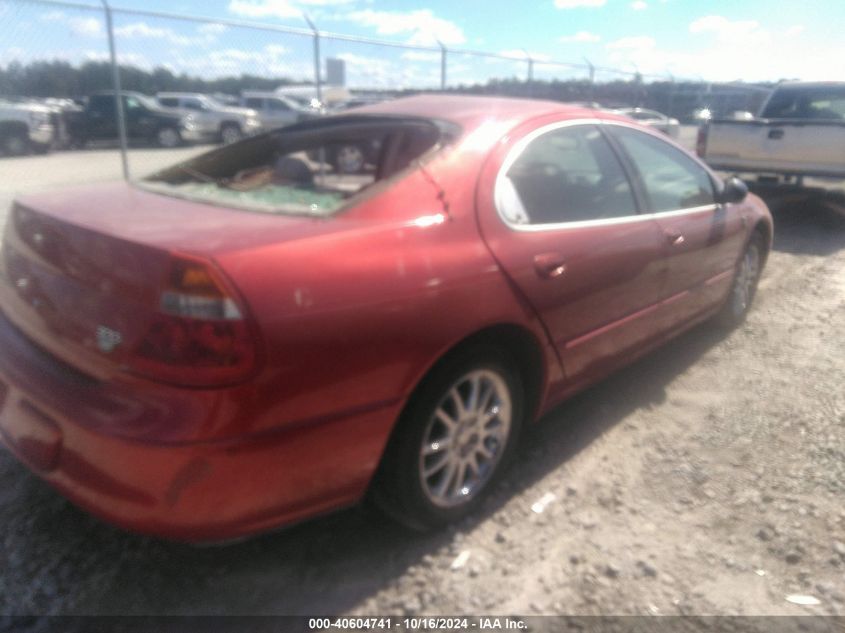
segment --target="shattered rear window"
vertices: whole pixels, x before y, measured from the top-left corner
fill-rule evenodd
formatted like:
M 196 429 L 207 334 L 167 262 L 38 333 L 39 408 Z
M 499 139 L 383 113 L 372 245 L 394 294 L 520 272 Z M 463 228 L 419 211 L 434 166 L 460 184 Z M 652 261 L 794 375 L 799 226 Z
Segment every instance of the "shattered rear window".
M 426 119 L 366 116 L 357 115 L 308 121 L 223 147 L 156 173 L 140 182 L 140 186 L 161 194 L 245 210 L 286 215 L 329 216 L 348 205 L 351 200 L 376 183 L 387 180 L 411 166 L 422 156 L 436 149 L 454 137 L 455 131 Z

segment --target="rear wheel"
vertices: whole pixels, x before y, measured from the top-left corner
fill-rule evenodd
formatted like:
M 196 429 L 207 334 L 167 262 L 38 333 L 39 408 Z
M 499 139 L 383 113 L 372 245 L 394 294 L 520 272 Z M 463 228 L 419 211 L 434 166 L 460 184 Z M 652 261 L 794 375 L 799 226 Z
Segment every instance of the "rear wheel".
M 373 498 L 386 513 L 407 526 L 422 530 L 434 528 L 455 521 L 472 512 L 512 455 L 520 432 L 524 407 L 522 382 L 506 356 L 499 349 L 484 347 L 465 351 L 438 368 L 426 379 L 411 399 L 397 426 L 374 485 Z
M 756 293 L 757 286 L 762 268 L 764 249 L 764 242 L 762 237 L 759 233 L 755 233 L 750 240 L 742 256 L 737 264 L 733 282 L 728 299 L 717 317 L 717 321 L 724 327 L 735 327 L 744 321 Z
M 227 124 L 222 127 L 220 134 L 221 140 L 224 144 L 229 144 L 234 143 L 242 139 L 243 135 L 239 126 L 235 124 Z
M 364 169 L 366 162 L 364 151 L 360 146 L 353 144 L 349 144 L 338 147 L 334 156 L 334 166 L 339 173 L 348 174 L 355 174 L 360 173 Z

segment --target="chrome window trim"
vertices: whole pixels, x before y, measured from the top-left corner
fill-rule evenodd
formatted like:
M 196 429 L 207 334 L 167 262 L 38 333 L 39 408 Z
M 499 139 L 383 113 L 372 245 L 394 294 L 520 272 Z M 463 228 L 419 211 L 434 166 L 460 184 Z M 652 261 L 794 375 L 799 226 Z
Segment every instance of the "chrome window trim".
M 516 231 L 527 232 L 549 231 L 623 224 L 698 213 L 706 211 L 714 211 L 723 205 L 717 203 L 674 210 L 590 220 L 536 224 L 519 224 L 511 222 L 505 215 L 499 204 L 504 180 L 511 166 L 522 154 L 528 145 L 539 137 L 559 129 L 587 125 L 614 125 L 630 128 L 645 134 L 653 136 L 674 147 L 701 167 L 710 175 L 711 180 L 718 181 L 712 171 L 701 161 L 670 141 L 651 131 L 643 130 L 640 126 L 623 121 L 586 118 L 555 122 L 536 129 L 519 140 L 509 152 L 499 169 L 494 186 L 493 199 L 494 206 L 501 221 L 509 228 Z

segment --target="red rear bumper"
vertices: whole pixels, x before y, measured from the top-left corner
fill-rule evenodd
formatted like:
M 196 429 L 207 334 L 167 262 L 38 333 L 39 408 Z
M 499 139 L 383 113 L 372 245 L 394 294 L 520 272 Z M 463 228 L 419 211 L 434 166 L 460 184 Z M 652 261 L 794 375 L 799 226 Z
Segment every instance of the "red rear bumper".
M 108 431 L 110 421 L 124 423 L 127 409 L 137 408 L 132 417 L 143 423 L 147 399 L 127 400 L 125 390 L 116 398 L 113 385 L 84 377 L 34 346 L 0 315 L 0 437 L 17 458 L 73 501 L 103 519 L 133 531 L 190 541 L 227 539 L 283 525 L 356 502 L 362 496 L 373 473 L 399 407 L 398 402 L 284 430 L 222 441 L 173 443 L 132 440 Z M 207 407 L 171 407 L 179 415 L 208 415 Z

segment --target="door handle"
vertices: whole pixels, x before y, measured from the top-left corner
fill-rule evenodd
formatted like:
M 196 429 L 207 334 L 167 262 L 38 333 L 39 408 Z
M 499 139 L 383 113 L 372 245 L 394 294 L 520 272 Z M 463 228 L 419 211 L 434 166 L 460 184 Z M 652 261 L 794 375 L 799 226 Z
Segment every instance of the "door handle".
M 566 271 L 566 266 L 563 257 L 558 253 L 545 253 L 534 256 L 534 263 L 535 269 L 540 276 L 546 278 L 555 278 L 560 276 Z
M 777 140 L 784 138 L 784 129 L 774 129 L 769 131 L 767 138 Z
M 677 231 L 668 230 L 664 233 L 668 243 L 672 246 L 679 246 L 685 242 L 683 234 Z

